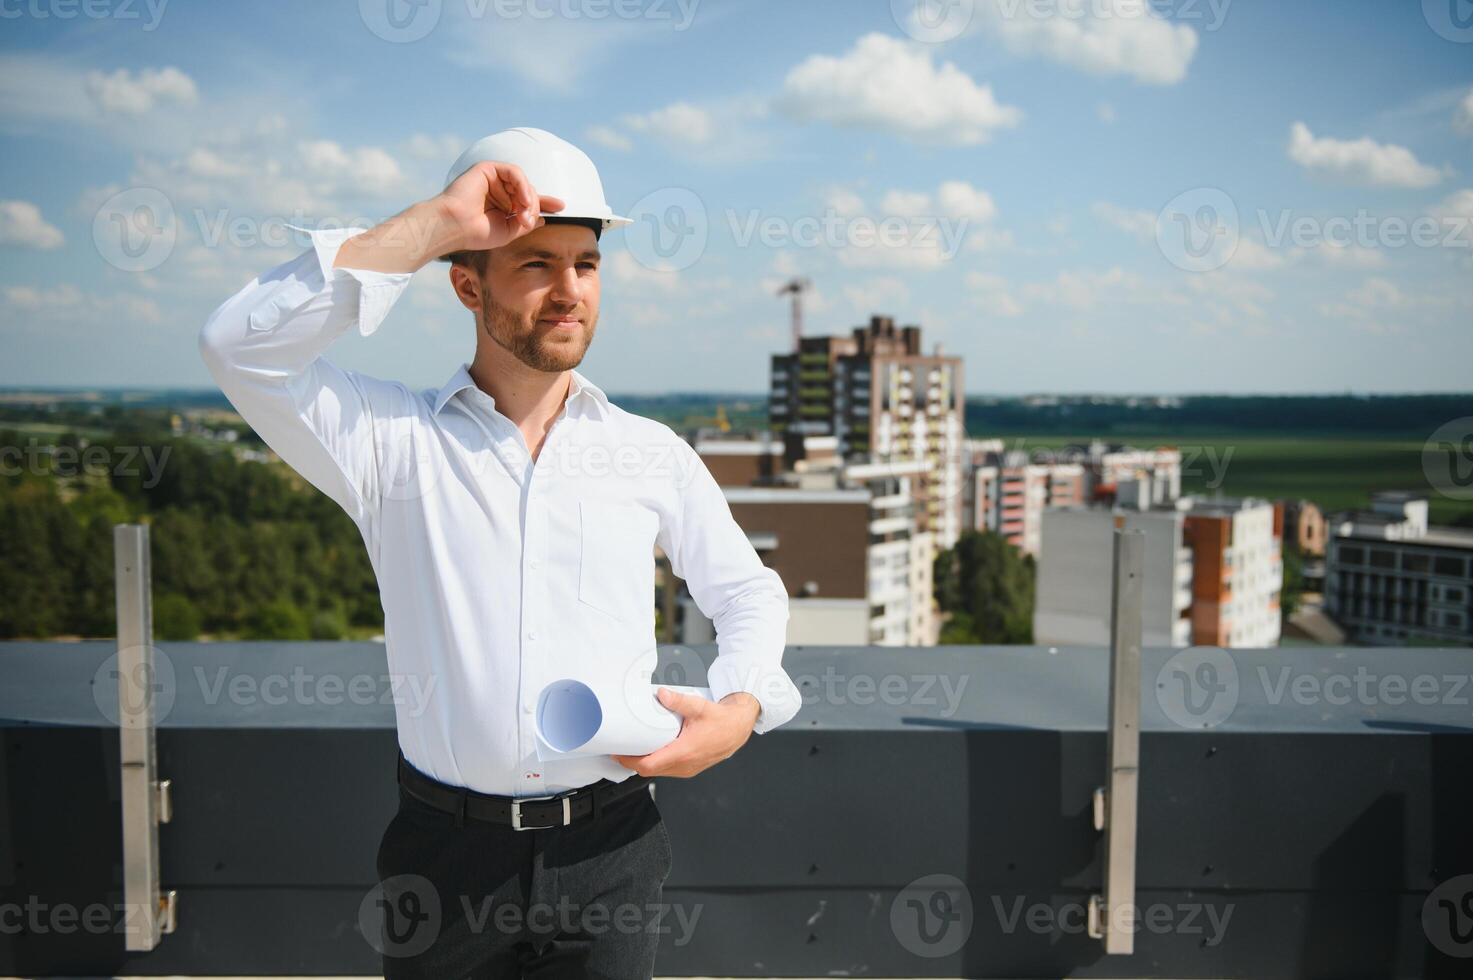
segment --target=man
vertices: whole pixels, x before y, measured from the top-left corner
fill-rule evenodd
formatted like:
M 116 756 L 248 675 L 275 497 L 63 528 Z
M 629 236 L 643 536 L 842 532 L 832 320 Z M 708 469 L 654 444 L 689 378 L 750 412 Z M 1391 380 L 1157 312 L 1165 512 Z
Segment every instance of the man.
M 390 673 L 432 691 L 427 704 L 396 704 L 401 804 L 377 852 L 385 922 L 379 944 L 387 977 L 546 976 L 651 977 L 660 924 L 652 921 L 672 859 L 669 840 L 647 784 L 656 776 L 695 776 L 796 714 L 801 698 L 781 665 L 788 608 L 784 583 L 757 556 L 699 456 L 666 425 L 622 411 L 577 370 L 599 321 L 600 233 L 631 220 L 611 213 L 594 164 L 581 150 L 543 130 L 507 130 L 474 143 L 452 166 L 443 191 L 368 229 L 311 231 L 312 249 L 253 280 L 213 313 L 201 331 L 201 351 L 212 375 L 246 421 L 290 465 L 344 508 L 360 529 L 380 584 Z M 708 673 L 711 700 L 659 689 L 660 703 L 681 717 L 679 736 L 648 755 L 539 760 L 533 726 L 536 694 L 550 682 L 573 677 L 601 690 L 627 690 L 631 676 L 646 690 L 655 664 L 653 549 L 658 544 L 718 632 L 718 654 Z M 438 389 L 422 391 L 335 367 L 323 353 L 349 329 L 372 335 L 417 268 L 446 257 L 454 294 L 476 317 L 476 353 Z M 629 928 L 631 907 L 644 911 L 637 928 Z

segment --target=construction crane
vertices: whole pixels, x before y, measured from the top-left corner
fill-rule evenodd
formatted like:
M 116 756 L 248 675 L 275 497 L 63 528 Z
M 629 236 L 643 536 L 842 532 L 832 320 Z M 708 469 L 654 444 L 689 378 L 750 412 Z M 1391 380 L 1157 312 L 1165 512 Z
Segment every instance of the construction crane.
M 685 423 L 687 428 L 694 428 L 698 430 L 713 429 L 723 434 L 728 433 L 733 429 L 723 403 L 718 403 L 713 416 L 688 416 Z
M 779 289 L 776 295 L 781 296 L 791 293 L 791 321 L 793 352 L 798 352 L 801 346 L 802 328 L 802 304 L 801 297 L 803 293 L 812 289 L 812 281 L 805 277 L 799 277 L 791 280 Z

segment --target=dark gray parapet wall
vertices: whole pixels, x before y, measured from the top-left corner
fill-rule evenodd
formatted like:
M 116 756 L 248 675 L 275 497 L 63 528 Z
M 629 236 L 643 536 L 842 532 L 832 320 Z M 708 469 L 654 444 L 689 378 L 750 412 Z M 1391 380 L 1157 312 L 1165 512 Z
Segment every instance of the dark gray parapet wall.
M 1101 838 L 1091 823 L 1091 794 L 1105 779 L 1106 651 L 1028 647 L 861 648 L 793 647 L 784 662 L 807 699 L 798 717 L 695 780 L 661 780 L 657 795 L 676 849 L 660 974 L 722 976 L 1217 977 L 1407 977 L 1472 975 L 1473 920 L 1457 918 L 1473 867 L 1473 651 L 1416 649 L 1146 650 L 1143 657 L 1138 902 L 1144 912 L 1132 957 L 1108 957 L 1082 930 L 1082 908 L 1101 885 Z M 148 954 L 126 954 L 121 933 L 78 923 L 121 902 L 119 779 L 113 644 L 0 643 L 0 856 L 0 975 L 373 974 L 380 959 L 359 931 L 359 908 L 373 887 L 376 843 L 395 806 L 393 700 L 417 694 L 387 681 L 383 646 L 351 643 L 161 644 L 159 774 L 173 781 L 174 821 L 160 830 L 163 886 L 179 892 L 179 929 Z M 948 874 L 971 914 L 936 944 L 920 939 L 907 885 Z M 663 648 L 657 681 L 698 684 L 715 648 Z

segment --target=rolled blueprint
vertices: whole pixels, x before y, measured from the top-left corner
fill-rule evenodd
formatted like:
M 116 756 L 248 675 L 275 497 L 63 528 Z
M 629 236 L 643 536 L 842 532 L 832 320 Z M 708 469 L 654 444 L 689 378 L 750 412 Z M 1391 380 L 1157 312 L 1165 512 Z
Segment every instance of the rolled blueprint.
M 540 693 L 536 707 L 537 753 L 539 759 L 575 758 L 599 755 L 644 755 L 670 742 L 680 733 L 682 716 L 659 704 L 656 694 L 659 687 L 711 699 L 710 688 L 649 683 L 595 688 L 579 680 L 568 678 L 549 683 Z

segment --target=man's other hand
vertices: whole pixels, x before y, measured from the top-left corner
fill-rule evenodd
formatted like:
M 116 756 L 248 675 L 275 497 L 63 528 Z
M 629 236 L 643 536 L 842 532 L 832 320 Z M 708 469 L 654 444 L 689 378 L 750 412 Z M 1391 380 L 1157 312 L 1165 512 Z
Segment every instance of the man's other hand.
M 617 762 L 643 776 L 691 777 L 728 758 L 744 745 L 750 736 L 760 712 L 760 703 L 752 694 L 740 691 L 731 693 L 718 702 L 660 687 L 657 696 L 661 704 L 682 717 L 682 727 L 676 739 L 653 752 L 642 756 L 613 755 Z

